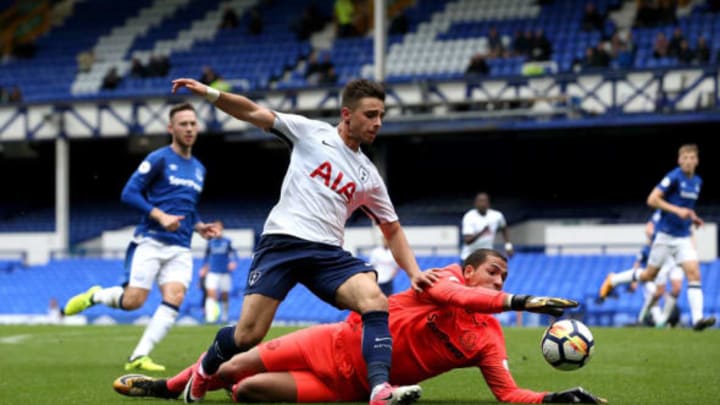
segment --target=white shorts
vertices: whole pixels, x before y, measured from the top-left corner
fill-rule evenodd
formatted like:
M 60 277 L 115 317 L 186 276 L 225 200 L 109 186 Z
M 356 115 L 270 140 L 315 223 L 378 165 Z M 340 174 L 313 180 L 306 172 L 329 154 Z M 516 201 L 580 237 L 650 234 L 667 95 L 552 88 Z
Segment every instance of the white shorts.
M 698 261 L 698 254 L 692 243 L 690 236 L 684 237 L 675 237 L 662 232 L 658 232 L 652 244 L 651 250 L 649 254 L 648 265 L 655 267 L 661 267 L 669 257 L 674 259 L 675 263 L 680 264 L 689 261 Z
M 205 279 L 205 287 L 207 290 L 211 290 L 228 293 L 232 288 L 232 278 L 230 273 L 218 273 L 208 272 Z
M 171 282 L 177 282 L 182 284 L 187 288 L 190 284 L 193 272 L 193 261 L 190 249 L 182 246 L 164 244 L 151 238 L 142 238 L 132 241 L 128 249 L 126 260 L 130 267 L 129 286 L 150 290 L 155 280 L 159 286 Z
M 663 264 L 654 281 L 656 285 L 666 285 L 668 280 L 678 281 L 682 281 L 684 278 L 684 270 L 680 266 L 676 264 L 674 260 L 670 256 Z

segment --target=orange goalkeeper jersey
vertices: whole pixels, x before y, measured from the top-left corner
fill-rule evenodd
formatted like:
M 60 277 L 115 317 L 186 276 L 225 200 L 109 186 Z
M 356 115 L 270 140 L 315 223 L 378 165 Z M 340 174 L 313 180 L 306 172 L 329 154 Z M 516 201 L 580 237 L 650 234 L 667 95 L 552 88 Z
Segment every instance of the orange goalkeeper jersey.
M 502 312 L 507 293 L 486 288 L 466 286 L 460 265 L 453 264 L 444 268 L 438 273 L 439 279 L 434 285 L 419 293 L 411 289 L 390 297 L 390 330 L 393 337 L 393 351 L 390 383 L 397 385 L 414 384 L 456 368 L 476 366 L 480 369 L 489 387 L 497 399 L 504 402 L 525 403 L 541 403 L 545 393 L 518 388 L 508 369 L 504 337 L 499 321 L 490 314 Z M 344 347 L 360 348 L 362 322 L 358 314 L 352 313 L 347 320 L 351 327 L 346 329 L 347 333 L 343 333 Z M 366 375 L 366 368 L 360 350 L 350 350 L 347 354 L 359 375 Z

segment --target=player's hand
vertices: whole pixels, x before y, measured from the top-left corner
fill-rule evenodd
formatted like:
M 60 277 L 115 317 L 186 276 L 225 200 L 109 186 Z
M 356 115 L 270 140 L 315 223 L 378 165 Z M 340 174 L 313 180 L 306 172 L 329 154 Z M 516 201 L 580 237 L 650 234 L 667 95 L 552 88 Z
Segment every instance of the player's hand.
M 607 400 L 599 397 L 580 387 L 576 387 L 564 391 L 546 394 L 543 400 L 543 403 L 576 403 L 599 404 L 606 404 Z
M 692 209 L 684 207 L 678 207 L 675 213 L 676 215 L 682 219 L 690 219 L 694 221 L 695 219 L 699 219 L 696 214 Z
M 427 271 L 423 272 L 419 272 L 411 277 L 411 285 L 414 290 L 420 292 L 422 291 L 424 287 L 429 287 L 433 285 L 433 283 L 439 279 L 439 276 L 432 271 Z
M 174 232 L 181 226 L 181 222 L 186 216 L 169 214 L 162 212 L 157 214 L 155 218 L 160 225 L 166 230 L 170 232 Z
M 630 292 L 634 292 L 637 288 L 638 283 L 637 281 L 633 281 L 628 285 L 628 289 Z
M 194 79 L 188 78 L 179 78 L 172 81 L 172 93 L 176 93 L 179 89 L 184 87 L 194 94 L 196 95 L 203 96 L 203 97 L 207 95 L 207 86 L 205 84 L 201 83 Z
M 561 316 L 566 308 L 574 308 L 580 305 L 578 302 L 573 300 L 557 297 L 553 297 L 524 295 L 517 294 L 512 296 L 511 305 L 511 310 L 522 310 L 530 312 L 546 314 L 554 316 Z
M 697 227 L 701 227 L 705 224 L 704 223 L 703 219 L 699 217 L 693 212 L 693 214 L 691 217 L 692 223 Z
M 195 231 L 199 234 L 205 239 L 209 239 L 220 236 L 220 229 L 216 223 L 199 223 L 195 225 Z

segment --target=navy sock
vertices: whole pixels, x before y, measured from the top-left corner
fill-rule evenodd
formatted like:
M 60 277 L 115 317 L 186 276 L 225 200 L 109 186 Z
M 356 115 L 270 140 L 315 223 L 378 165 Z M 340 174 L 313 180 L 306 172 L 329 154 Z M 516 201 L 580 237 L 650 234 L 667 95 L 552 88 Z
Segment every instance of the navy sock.
M 220 329 L 217 333 L 214 342 L 212 343 L 202 361 L 202 365 L 203 369 L 207 375 L 212 375 L 217 371 L 222 363 L 228 360 L 241 351 L 235 344 L 234 338 L 235 326 L 227 326 Z
M 389 376 L 392 359 L 392 338 L 389 330 L 388 319 L 388 312 L 382 311 L 371 311 L 362 315 L 363 326 L 362 349 L 362 353 L 367 365 L 368 379 L 369 385 L 371 389 L 376 386 L 389 381 Z

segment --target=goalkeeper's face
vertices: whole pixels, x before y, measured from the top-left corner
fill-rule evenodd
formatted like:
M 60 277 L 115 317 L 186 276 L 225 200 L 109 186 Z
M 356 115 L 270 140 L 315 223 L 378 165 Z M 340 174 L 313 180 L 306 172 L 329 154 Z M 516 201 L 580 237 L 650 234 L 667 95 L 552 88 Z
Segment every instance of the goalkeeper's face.
M 484 262 L 476 267 L 469 265 L 465 266 L 464 270 L 464 274 L 466 281 L 466 285 L 472 287 L 480 287 L 492 289 L 500 291 L 503 287 L 508 274 L 507 263 L 502 259 L 498 257 L 489 255 Z

